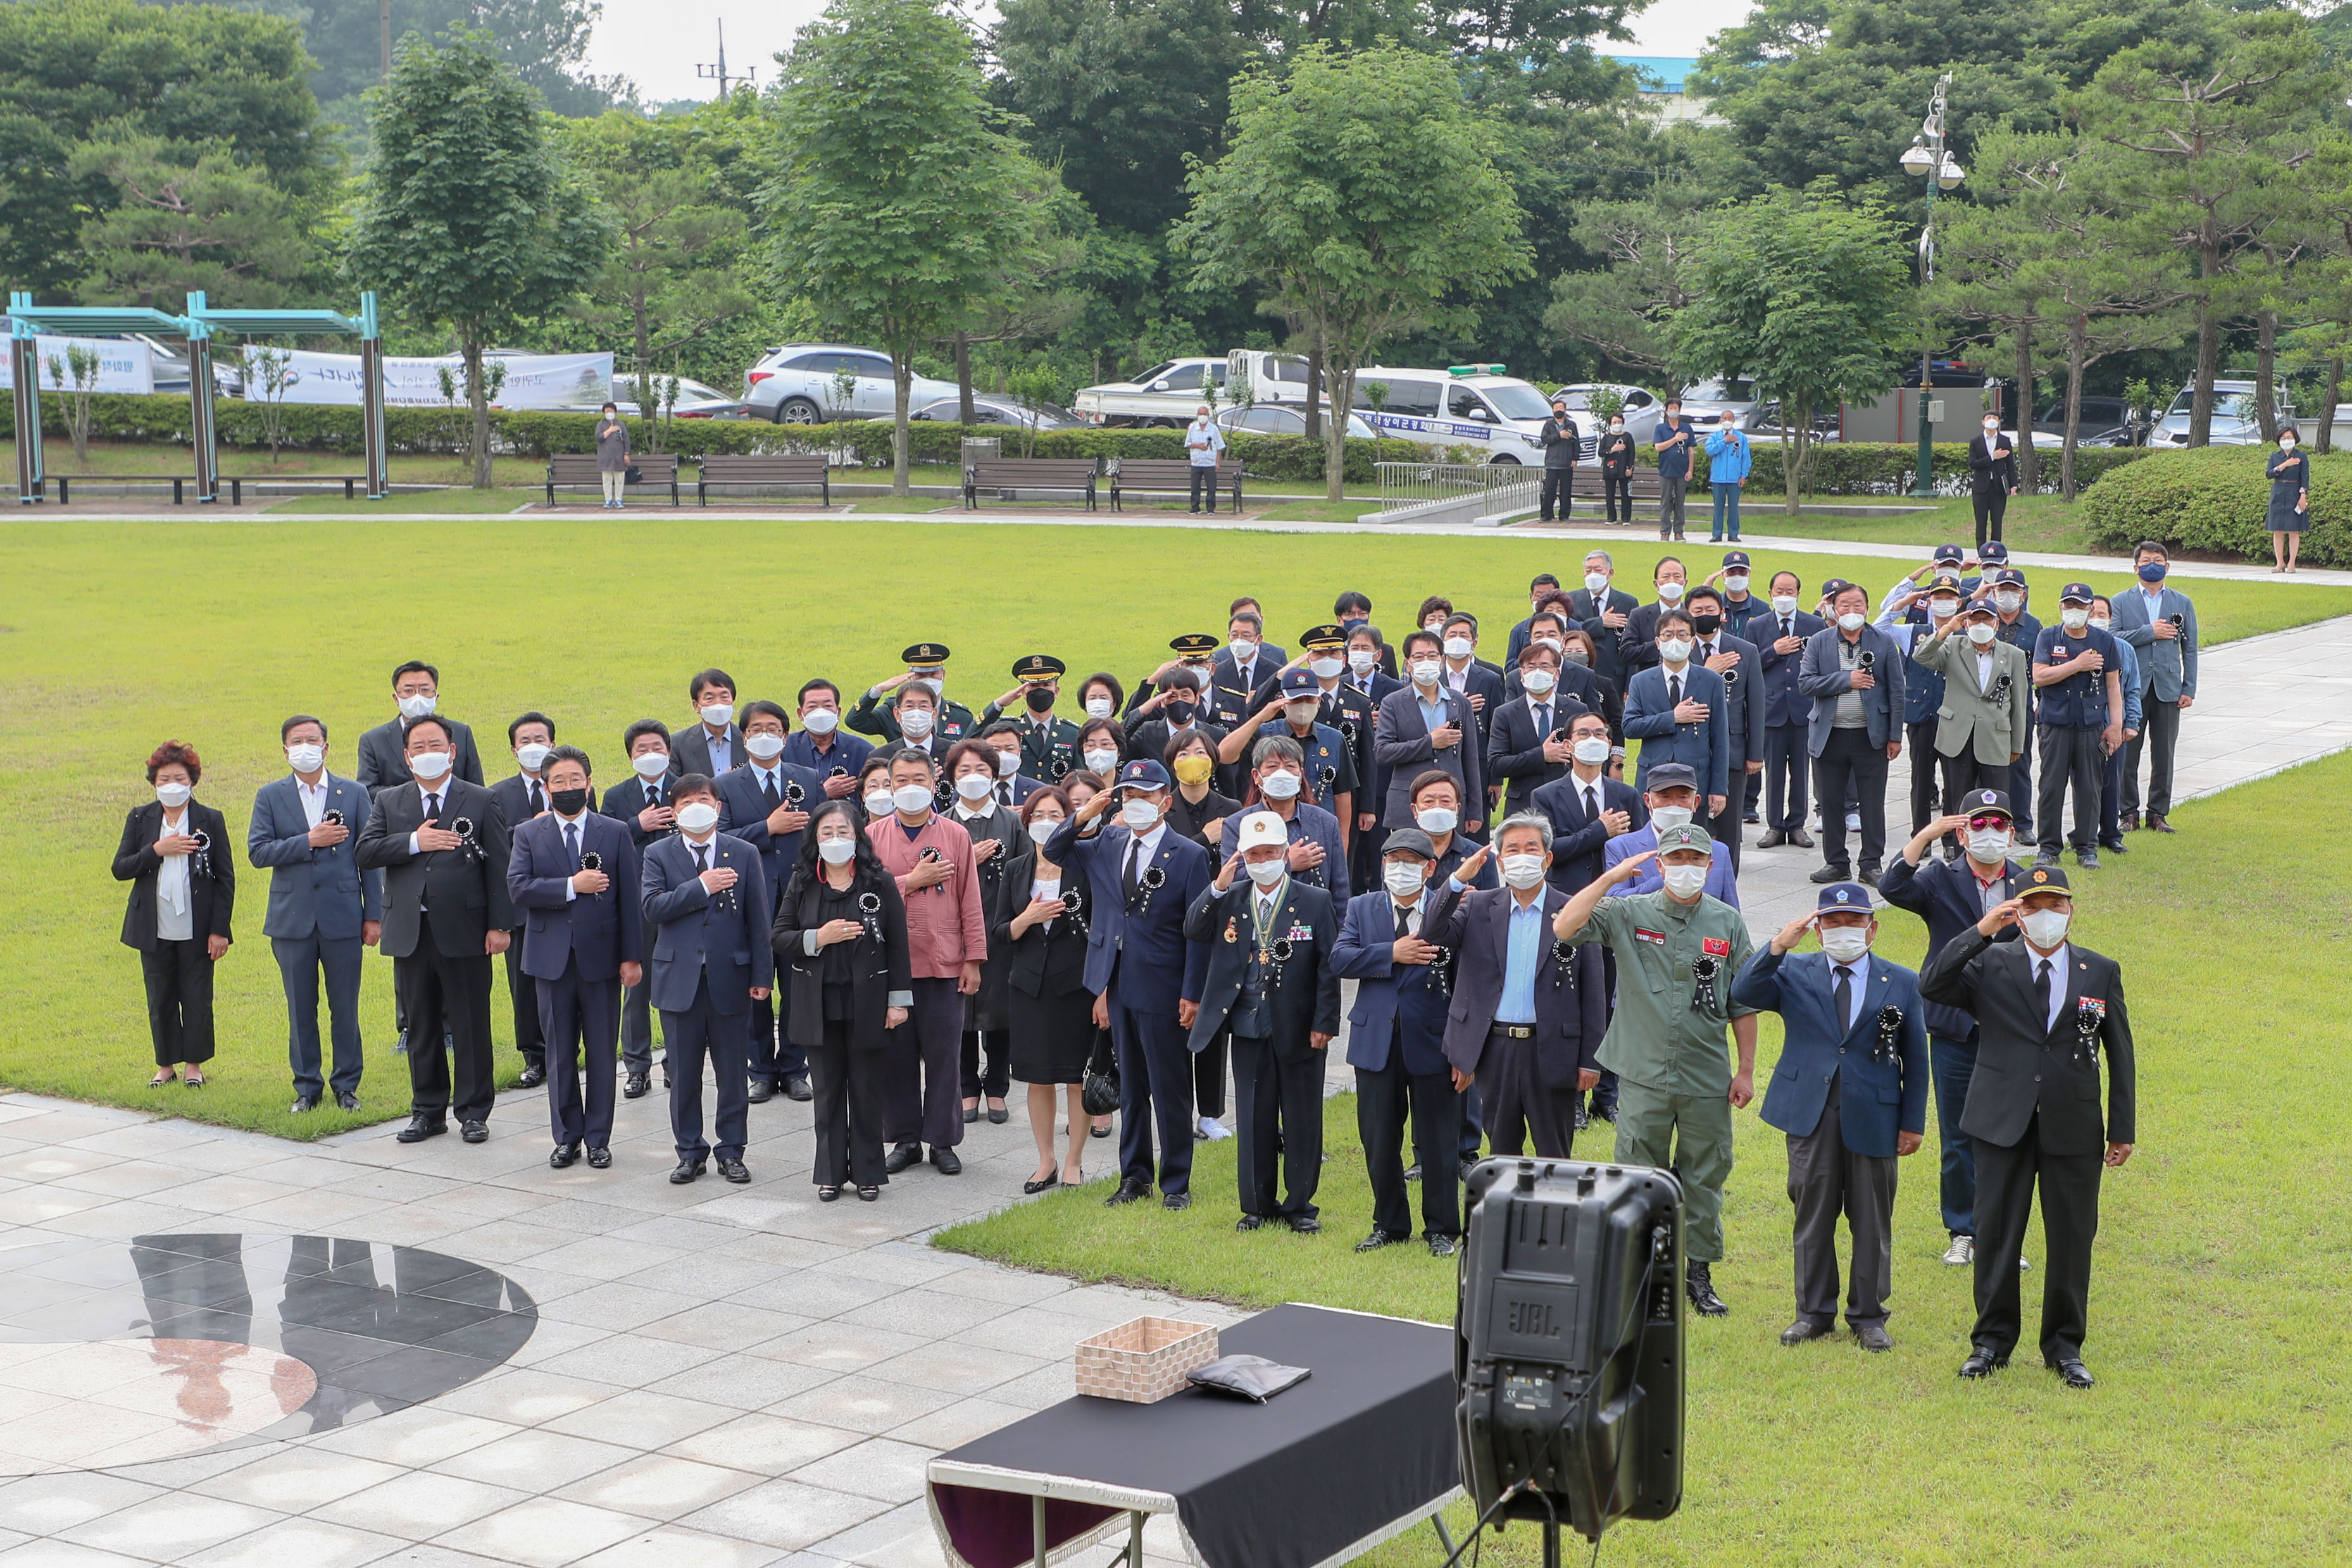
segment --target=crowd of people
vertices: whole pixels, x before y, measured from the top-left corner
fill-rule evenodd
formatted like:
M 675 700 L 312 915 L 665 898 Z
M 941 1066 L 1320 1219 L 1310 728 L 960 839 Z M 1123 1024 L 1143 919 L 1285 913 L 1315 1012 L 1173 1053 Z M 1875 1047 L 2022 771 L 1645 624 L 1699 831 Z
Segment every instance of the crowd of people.
M 1575 589 L 1540 574 L 1497 662 L 1482 656 L 1480 618 L 1435 595 L 1391 642 L 1354 591 L 1286 651 L 1249 598 L 1133 682 L 1033 653 L 977 713 L 949 692 L 950 648 L 917 642 L 887 679 L 849 690 L 825 676 L 751 701 L 720 668 L 689 677 L 688 721 L 630 723 L 616 757 L 535 710 L 513 717 L 495 784 L 471 727 L 441 712 L 438 670 L 413 660 L 393 672 L 394 716 L 360 735 L 352 776 L 334 771 L 329 723 L 298 713 L 280 726 L 289 771 L 255 799 L 246 858 L 272 873 L 265 926 L 285 983 L 295 1113 L 360 1104 L 363 950 L 392 957 L 411 1115 L 399 1139 L 488 1135 L 493 966 L 503 957 L 525 1085 L 546 1088 L 554 1166 L 608 1167 L 614 1104 L 665 1077 L 679 1182 L 749 1182 L 751 1104 L 808 1103 L 817 1198 L 868 1200 L 920 1163 L 955 1176 L 967 1125 L 1007 1120 L 1020 1082 L 1038 1155 L 1027 1194 L 1083 1182 L 1092 1141 L 1117 1136 L 1112 1203 L 1190 1207 L 1195 1142 L 1235 1137 L 1240 1228 L 1319 1232 L 1324 1064 L 1345 1023 L 1374 1212 L 1361 1251 L 1415 1240 L 1439 1258 L 1457 1250 L 1463 1177 L 1481 1153 L 1563 1156 L 1595 1119 L 1615 1124 L 1614 1158 L 1676 1170 L 1688 1205 L 1686 1294 L 1704 1315 L 1728 1311 L 1713 1286 L 1736 1109 L 1755 1098 L 1756 1013 L 1780 1013 L 1787 1040 L 1761 1112 L 1789 1140 L 1799 1300 L 1792 1345 L 1834 1331 L 1838 1215 L 1854 1233 L 1846 1322 L 1865 1348 L 1885 1349 L 1895 1162 L 1921 1145 L 1931 1083 L 1940 1123 L 1946 1262 L 1976 1267 L 1983 1372 L 2005 1361 L 2018 1333 L 2018 1249 L 2037 1181 L 2051 1226 L 2044 1358 L 2077 1383 L 2098 1169 L 2130 1154 L 2130 1039 L 2114 964 L 2068 943 L 2067 846 L 2085 871 L 2137 828 L 2168 832 L 2173 749 L 2197 681 L 2196 613 L 2153 542 L 2135 553 L 2139 586 L 2114 599 L 2066 583 L 2052 626 L 2028 613 L 2029 585 L 1998 543 L 1944 547 L 1886 590 L 1756 569 L 1735 549 L 1706 575 L 1667 555 L 1640 601 L 1594 549 Z M 200 1083 L 214 1051 L 211 973 L 230 949 L 236 873 L 226 817 L 200 800 L 197 749 L 172 740 L 146 761 L 156 799 L 130 813 L 113 869 L 132 889 L 121 940 L 141 951 L 159 1086 Z M 1738 908 L 1748 827 L 1758 847 L 1820 848 L 1820 909 L 1755 948 Z M 1927 919 L 1931 956 L 1921 975 L 1872 955 L 1882 898 Z M 1886 858 L 1888 763 L 1912 751 L 1910 839 Z

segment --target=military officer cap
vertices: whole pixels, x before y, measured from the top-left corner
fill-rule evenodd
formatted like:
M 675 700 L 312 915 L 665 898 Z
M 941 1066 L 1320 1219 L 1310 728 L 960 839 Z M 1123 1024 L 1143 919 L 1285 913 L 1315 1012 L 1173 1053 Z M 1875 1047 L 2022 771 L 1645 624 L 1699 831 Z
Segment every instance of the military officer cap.
M 1937 546 L 1931 558 L 1935 567 L 1957 566 L 1965 559 L 1965 551 L 1962 546 L 1957 543 L 1947 543 Z
M 2019 896 L 2025 897 L 2038 893 L 2058 894 L 2071 900 L 2071 890 L 2064 869 L 2055 866 L 2035 868 L 2020 875 L 2014 883 Z
M 1118 773 L 1115 788 L 1121 789 L 1163 789 L 1170 787 L 1170 779 L 1166 768 L 1160 762 L 1147 758 L 1128 762 Z
M 1301 634 L 1300 641 L 1302 648 L 1312 651 L 1333 650 L 1344 650 L 1347 643 L 1347 632 L 1341 626 L 1335 624 L 1324 624 L 1310 628 Z
M 1841 882 L 1823 887 L 1818 896 L 1817 913 L 1874 912 L 1869 889 L 1864 884 L 1850 882 Z
M 2060 594 L 2061 603 L 2069 602 L 2089 605 L 2097 595 L 2087 583 L 2073 582 L 2063 586 Z
M 1928 585 L 1928 592 L 1948 591 L 1958 594 L 1962 588 L 1958 576 L 1949 572 L 1938 572 L 1931 580 Z
M 2006 794 L 1999 790 L 1987 789 L 1969 791 L 1961 797 L 1958 803 L 1964 813 L 1971 816 L 1988 813 L 1995 813 L 2014 822 L 2014 815 Z
M 2009 553 L 2004 543 L 1997 538 L 1986 542 L 1978 548 L 1979 561 L 1988 566 L 2007 560 Z
M 1424 860 L 1433 860 L 1437 858 L 1433 841 L 1419 828 L 1405 828 L 1391 831 L 1384 841 L 1381 852 L 1384 856 L 1401 852 L 1412 853 Z
M 1066 674 L 1066 667 L 1062 660 L 1045 654 L 1033 654 L 1022 658 L 1013 665 L 1011 673 L 1015 679 L 1036 682 L 1057 678 Z
M 1697 788 L 1697 776 L 1694 768 L 1686 764 L 1668 762 L 1653 765 L 1642 785 L 1645 791 L 1658 791 L 1675 787 Z
M 1659 831 L 1657 852 L 1661 857 L 1670 852 L 1683 850 L 1696 851 L 1711 857 L 1713 841 L 1708 831 L 1694 823 L 1676 826 Z
M 909 646 L 902 651 L 902 660 L 911 668 L 930 668 L 943 666 L 950 655 L 950 650 L 944 643 L 923 642 Z
M 1257 847 L 1286 846 L 1288 842 L 1287 827 L 1283 819 L 1273 811 L 1262 810 L 1245 814 L 1239 826 L 1237 849 L 1244 851 Z
M 1721 563 L 1726 569 L 1738 568 L 1744 570 L 1749 569 L 1751 565 L 1750 558 L 1747 552 L 1734 549 L 1725 553 Z
M 1172 638 L 1169 643 L 1170 649 L 1181 656 L 1195 657 L 1213 655 L 1223 647 L 1223 643 L 1216 636 L 1207 633 L 1189 633 Z
M 1319 693 L 1320 687 L 1318 681 L 1310 669 L 1296 668 L 1286 671 L 1281 677 L 1281 690 L 1285 695 Z

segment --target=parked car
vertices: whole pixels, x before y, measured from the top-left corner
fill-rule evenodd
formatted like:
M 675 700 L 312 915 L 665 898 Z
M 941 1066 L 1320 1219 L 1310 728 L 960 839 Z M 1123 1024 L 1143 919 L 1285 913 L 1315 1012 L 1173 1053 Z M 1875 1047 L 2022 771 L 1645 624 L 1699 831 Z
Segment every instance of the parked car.
M 1754 438 L 1777 440 L 1782 434 L 1781 403 L 1776 400 L 1756 404 L 1739 426 Z M 1843 430 L 1839 410 L 1833 408 L 1824 413 L 1815 414 L 1812 423 L 1812 439 L 1821 442 L 1836 442 L 1842 439 Z
M 1710 433 L 1727 418 L 1737 426 L 1755 407 L 1754 383 L 1749 379 L 1735 378 L 1731 380 L 1711 380 L 1697 383 L 1682 393 L 1683 412 L 1702 433 Z
M 2263 444 L 2253 382 L 2250 380 L 2216 380 L 2209 440 L 2212 445 Z M 2185 384 L 2149 437 L 2149 445 L 2186 446 L 2189 443 L 2194 388 Z M 2294 421 L 2294 414 L 2292 403 L 2281 402 L 2273 409 L 2273 424 Z
M 747 417 L 741 401 L 700 382 L 680 377 L 677 400 L 668 411 L 671 416 L 679 419 L 741 419 Z M 635 376 L 616 375 L 612 383 L 611 399 L 619 413 L 635 417 L 640 413 L 636 396 L 639 387 Z M 580 403 L 563 405 L 566 412 L 597 413 L 599 406 Z M 657 405 L 667 377 L 656 377 L 655 391 Z
M 777 423 L 817 423 L 839 418 L 889 417 L 896 413 L 896 391 L 890 357 L 882 350 L 850 344 L 787 344 L 771 350 L 746 374 L 747 394 L 741 403 L 747 416 L 767 418 Z M 919 407 L 958 393 L 956 384 L 916 375 L 909 389 L 909 408 Z M 844 369 L 854 376 L 847 406 L 839 406 L 840 389 L 836 378 Z
M 1501 365 L 1476 365 L 1433 369 L 1365 367 L 1355 375 L 1354 406 L 1381 435 L 1411 440 L 1433 448 L 1466 445 L 1485 452 L 1482 461 L 1506 465 L 1541 465 L 1540 428 L 1549 413 L 1549 402 L 1541 390 L 1526 381 L 1503 374 Z M 1384 388 L 1380 408 L 1374 410 L 1371 388 Z
M 1246 408 L 1229 407 L 1217 412 L 1214 422 L 1226 432 L 1305 436 L 1306 422 L 1303 408 L 1275 405 L 1256 405 Z M 1349 437 L 1370 439 L 1378 434 L 1362 416 L 1350 413 L 1347 432 Z
M 1261 405 L 1285 403 L 1302 406 L 1307 400 L 1307 360 L 1293 352 L 1258 350 L 1234 350 L 1228 352 L 1224 385 L 1235 400 Z
M 1219 402 L 1228 376 L 1228 360 L 1197 357 L 1167 361 L 1146 371 L 1132 381 L 1105 383 L 1082 389 L 1074 397 L 1075 411 L 1089 423 L 1108 427 L 1178 427 L 1192 421 L 1202 401 Z M 1207 390 L 1214 390 L 1216 398 L 1203 397 Z
M 1086 422 L 1068 410 L 1054 404 L 1040 404 L 1034 412 L 1011 399 L 985 396 L 974 396 L 972 423 L 978 425 L 1003 425 L 1046 430 L 1083 427 Z M 961 421 L 961 396 L 949 396 L 911 412 L 912 420 L 953 423 Z

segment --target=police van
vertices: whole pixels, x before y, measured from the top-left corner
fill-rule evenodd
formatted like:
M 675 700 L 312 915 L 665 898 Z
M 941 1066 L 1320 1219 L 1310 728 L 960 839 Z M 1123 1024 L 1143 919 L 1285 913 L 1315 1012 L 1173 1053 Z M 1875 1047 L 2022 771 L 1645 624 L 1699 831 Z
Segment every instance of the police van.
M 1540 431 L 1550 407 L 1540 388 L 1505 374 L 1502 364 L 1473 364 L 1441 370 L 1368 367 L 1356 372 L 1353 409 L 1382 436 L 1412 441 L 1432 448 L 1471 447 L 1480 452 L 1479 462 L 1541 465 Z M 1297 355 L 1265 350 L 1235 350 L 1228 356 L 1228 391 L 1245 387 L 1253 403 L 1304 403 L 1307 362 Z M 1372 387 L 1381 389 L 1375 410 Z

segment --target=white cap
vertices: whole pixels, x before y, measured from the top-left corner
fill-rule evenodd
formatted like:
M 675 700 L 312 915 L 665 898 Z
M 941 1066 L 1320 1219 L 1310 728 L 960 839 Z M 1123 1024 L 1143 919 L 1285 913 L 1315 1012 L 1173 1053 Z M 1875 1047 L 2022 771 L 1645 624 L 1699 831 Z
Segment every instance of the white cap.
M 1244 817 L 1240 824 L 1237 847 L 1242 851 L 1263 846 L 1285 846 L 1288 841 L 1286 826 L 1280 817 L 1270 811 L 1255 811 Z

